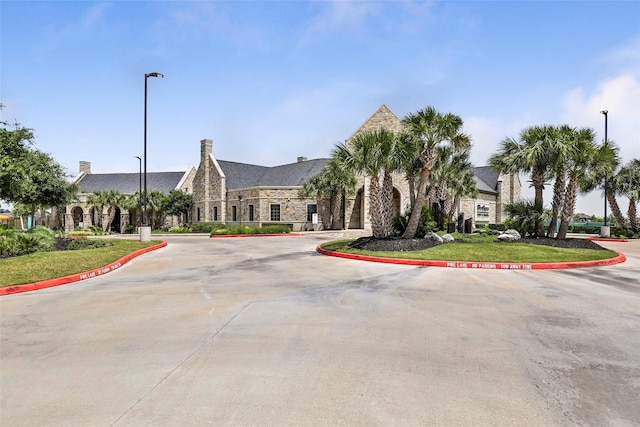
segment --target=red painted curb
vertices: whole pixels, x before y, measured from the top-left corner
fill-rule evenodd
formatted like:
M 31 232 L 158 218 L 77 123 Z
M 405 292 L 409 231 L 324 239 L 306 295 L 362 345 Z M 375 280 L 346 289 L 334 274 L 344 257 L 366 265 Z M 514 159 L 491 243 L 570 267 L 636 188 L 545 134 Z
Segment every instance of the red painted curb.
M 586 240 L 595 241 L 617 242 L 629 242 L 629 240 L 627 239 L 606 238 L 597 237 L 587 237 Z
M 210 238 L 226 238 L 247 237 L 276 237 L 281 236 L 279 237 L 290 236 L 300 236 L 300 234 L 298 233 L 281 233 L 277 234 L 247 234 L 225 235 L 211 235 Z
M 63 277 L 28 284 L 4 287 L 0 288 L 0 296 L 31 291 L 53 287 L 97 277 L 117 269 L 128 262 L 132 259 L 149 252 L 167 246 L 167 242 L 163 241 L 162 243 L 135 251 L 102 268 L 92 270 Z
M 388 258 L 363 255 L 351 254 L 327 250 L 318 245 L 316 251 L 324 255 L 350 259 L 374 262 L 420 266 L 438 267 L 483 269 L 502 270 L 530 270 L 553 269 L 578 268 L 604 266 L 618 264 L 626 261 L 626 257 L 621 252 L 617 252 L 618 256 L 609 259 L 589 261 L 568 262 L 558 263 L 502 263 L 480 262 L 444 261 L 418 260 L 395 258 Z

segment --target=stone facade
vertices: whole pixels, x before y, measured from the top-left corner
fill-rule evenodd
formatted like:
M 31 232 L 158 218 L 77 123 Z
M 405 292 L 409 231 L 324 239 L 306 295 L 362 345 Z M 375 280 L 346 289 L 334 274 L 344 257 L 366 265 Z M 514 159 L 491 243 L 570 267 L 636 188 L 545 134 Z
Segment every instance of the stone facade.
M 213 154 L 213 144 L 211 140 L 201 140 L 200 164 L 195 175 L 193 187 L 194 201 L 194 212 L 192 217 L 195 222 L 207 221 L 258 226 L 269 223 L 279 223 L 290 224 L 294 230 L 321 229 L 321 221 L 314 225 L 309 218 L 310 208 L 321 214 L 328 211 L 329 201 L 303 198 L 298 195 L 302 182 L 274 185 L 267 180 L 249 184 L 246 178 L 258 174 L 269 174 L 264 167 L 217 161 Z M 482 181 L 477 198 L 462 198 L 455 214 L 463 213 L 465 219 L 472 218 L 473 226 L 504 221 L 504 204 L 519 200 L 521 188 L 518 175 L 505 176 L 494 174 L 491 182 Z M 346 200 L 344 208 L 344 225 L 341 220 L 333 225 L 342 228 L 371 228 L 369 215 L 368 178 L 360 176 L 357 186 L 357 193 Z M 374 114 L 362 124 L 346 142 L 358 133 L 383 128 L 398 132 L 403 129 L 402 122 L 386 105 L 382 105 Z M 394 210 L 396 214 L 405 212 L 410 206 L 409 186 L 403 175 L 394 173 Z M 303 162 L 316 162 L 321 159 L 309 160 L 302 156 L 297 159 L 299 164 Z M 235 184 L 229 181 L 232 174 Z
M 91 192 L 82 192 L 78 194 L 78 200 L 66 206 L 63 216 L 64 231 L 69 232 L 80 228 L 87 229 L 92 226 L 108 221 L 110 207 L 106 206 L 101 209 L 88 203 L 88 199 L 95 191 L 110 190 L 117 190 L 126 196 L 136 193 L 141 187 L 140 174 L 91 174 L 91 163 L 87 161 L 79 161 L 79 175 L 72 181 L 82 188 L 84 180 L 92 180 L 90 187 L 95 190 Z M 189 194 L 193 193 L 193 186 L 196 173 L 196 169 L 192 167 L 188 170 L 183 172 L 167 172 L 153 174 L 161 181 L 161 188 L 155 188 L 151 185 L 147 186 L 148 191 L 159 190 L 165 193 L 174 189 L 183 191 Z M 141 219 L 135 217 L 136 210 L 130 211 L 124 206 L 116 206 L 116 214 L 111 231 L 122 232 L 132 223 L 136 227 Z M 181 221 L 179 217 L 166 217 L 165 226 L 179 225 Z
M 521 184 L 517 174 L 507 175 L 500 174 L 496 183 L 487 183 L 491 188 L 484 190 L 479 188 L 479 195 L 475 198 L 462 197 L 460 201 L 460 205 L 456 208 L 455 215 L 463 214 L 465 219 L 471 218 L 474 229 L 478 225 L 503 222 L 506 218 L 503 205 L 521 200 Z M 382 105 L 347 141 L 362 132 L 379 130 L 383 128 L 397 132 L 403 131 L 402 122 L 386 105 Z M 409 186 L 403 175 L 393 173 L 395 213 L 403 213 L 410 207 Z M 360 178 L 359 186 L 364 192 L 365 196 L 359 201 L 363 228 L 370 229 L 369 208 L 366 194 L 368 185 L 364 178 Z M 355 198 L 350 198 L 351 203 L 355 203 Z

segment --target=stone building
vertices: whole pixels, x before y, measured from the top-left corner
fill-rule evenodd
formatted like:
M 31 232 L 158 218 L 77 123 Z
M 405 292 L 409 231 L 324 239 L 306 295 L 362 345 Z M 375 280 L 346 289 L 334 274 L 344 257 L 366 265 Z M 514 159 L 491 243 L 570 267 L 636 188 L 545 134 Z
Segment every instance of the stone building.
M 100 218 L 103 222 L 108 216 L 108 207 L 100 208 L 87 203 L 89 197 L 96 192 L 108 190 L 115 190 L 127 196 L 138 192 L 142 186 L 140 173 L 119 173 L 97 174 L 91 173 L 91 163 L 86 161 L 80 161 L 79 174 L 72 182 L 80 187 L 79 200 L 66 206 L 64 216 L 64 227 L 66 232 L 81 228 L 87 228 L 97 222 L 93 218 Z M 170 172 L 147 172 L 147 191 L 159 191 L 166 195 L 172 190 L 181 190 L 191 195 L 193 188 L 193 182 L 196 170 L 193 166 L 186 171 Z M 123 232 L 129 224 L 139 225 L 141 218 L 135 218 L 135 210 L 130 211 L 124 206 L 117 206 L 115 218 L 111 225 L 111 231 L 118 232 Z M 167 226 L 172 225 L 177 222 L 178 218 L 168 218 Z
M 298 157 L 298 162 L 279 166 L 269 167 L 219 160 L 213 155 L 213 141 L 206 139 L 201 141 L 200 162 L 193 182 L 194 210 L 192 217 L 194 222 L 208 221 L 257 226 L 273 223 L 290 224 L 294 230 L 308 230 L 321 228 L 320 221 L 314 224 L 314 214 L 327 210 L 328 201 L 322 201 L 320 207 L 315 199 L 301 198 L 298 194 L 304 182 L 320 172 L 329 159 L 308 160 L 304 157 Z M 501 222 L 505 219 L 503 205 L 520 199 L 520 182 L 517 175 L 503 176 L 487 166 L 474 168 L 478 196 L 474 198 L 462 198 L 456 214 L 463 213 L 465 219 L 472 219 L 473 226 Z M 343 218 L 336 225 L 340 228 L 355 228 L 370 229 L 367 177 L 360 177 L 356 195 L 347 199 L 343 209 Z M 397 132 L 402 130 L 402 122 L 386 105 L 382 105 L 374 114 L 361 125 L 347 141 L 360 132 L 384 128 Z M 403 213 L 409 205 L 409 186 L 402 175 L 396 173 L 393 177 L 394 185 L 394 213 Z
M 300 197 L 299 192 L 304 182 L 320 172 L 329 159 L 325 158 L 308 160 L 304 157 L 298 157 L 296 162 L 270 167 L 216 159 L 213 152 L 213 140 L 205 139 L 200 142 L 200 159 L 198 167 L 178 172 L 157 172 L 147 173 L 147 186 L 149 191 L 157 190 L 167 194 L 170 190 L 177 189 L 193 195 L 194 203 L 190 222 L 218 222 L 236 225 L 260 226 L 266 224 L 289 224 L 295 231 L 321 229 L 322 223 L 317 216 L 328 211 L 328 201 Z M 518 176 L 497 174 L 490 166 L 474 167 L 478 195 L 474 198 L 462 198 L 455 214 L 463 213 L 465 219 L 471 219 L 473 227 L 484 224 L 504 222 L 504 204 L 520 200 L 521 185 Z M 91 225 L 97 208 L 86 203 L 87 199 L 92 193 L 103 190 L 116 190 L 128 195 L 140 191 L 139 173 L 107 174 L 91 174 L 90 162 L 80 162 L 80 175 L 73 181 L 81 187 L 80 201 L 66 206 L 65 229 L 69 231 L 77 227 Z M 369 188 L 368 178 L 361 177 L 358 182 L 356 194 L 345 201 L 342 211 L 342 218 L 334 222 L 334 227 L 354 229 L 370 229 L 368 192 Z M 402 130 L 402 122 L 386 105 L 382 106 L 362 124 L 346 142 L 361 132 L 383 128 L 397 132 Z M 401 174 L 394 174 L 393 204 L 395 213 L 403 213 L 409 206 L 409 185 Z M 124 206 L 119 206 L 112 229 L 117 232 L 124 230 L 128 224 L 138 225 L 139 218 L 135 218 Z M 106 208 L 97 214 L 105 218 L 108 212 Z M 175 217 L 167 225 L 176 224 Z

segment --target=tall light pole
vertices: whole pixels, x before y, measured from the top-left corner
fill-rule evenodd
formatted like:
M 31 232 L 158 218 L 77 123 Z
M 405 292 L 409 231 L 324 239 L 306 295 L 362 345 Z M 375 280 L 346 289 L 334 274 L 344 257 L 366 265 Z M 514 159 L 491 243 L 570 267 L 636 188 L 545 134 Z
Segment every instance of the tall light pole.
M 141 211 L 142 203 L 142 160 L 140 156 L 133 156 L 139 160 L 139 196 L 138 207 Z M 138 224 L 139 228 L 142 224 L 141 223 L 141 218 L 139 218 L 138 220 Z
M 141 229 L 140 238 L 141 241 L 150 241 L 150 229 L 148 221 L 147 204 L 147 79 L 150 77 L 155 77 L 164 78 L 163 74 L 155 72 L 145 74 L 144 97 L 144 155 L 143 153 L 144 161 L 144 184 L 143 219 L 144 234 Z
M 607 224 L 607 174 L 605 170 L 604 185 L 604 225 L 606 228 Z M 609 144 L 608 143 L 608 134 L 607 136 L 608 128 L 608 110 L 604 110 L 600 112 L 600 113 L 604 115 L 605 119 L 605 145 Z

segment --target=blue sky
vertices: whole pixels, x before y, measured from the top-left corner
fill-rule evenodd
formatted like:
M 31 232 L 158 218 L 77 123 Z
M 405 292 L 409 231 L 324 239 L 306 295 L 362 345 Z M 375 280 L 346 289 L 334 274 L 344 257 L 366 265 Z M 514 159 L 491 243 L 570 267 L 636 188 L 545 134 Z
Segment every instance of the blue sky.
M 609 111 L 608 136 L 619 144 L 624 161 L 640 157 L 640 1 L 510 1 L 443 1 L 429 2 L 397 1 L 258 1 L 208 2 L 204 1 L 21 2 L 0 1 L 1 46 L 0 96 L 2 120 L 34 128 L 36 148 L 49 153 L 74 176 L 80 160 L 91 161 L 93 173 L 136 172 L 143 147 L 144 73 L 163 72 L 165 79 L 148 79 L 148 171 L 182 170 L 199 162 L 200 139 L 213 139 L 215 156 L 220 159 L 267 165 L 295 162 L 297 156 L 328 157 L 334 145 L 350 136 L 383 103 L 401 117 L 430 105 L 441 111 L 460 115 L 473 139 L 472 159 L 477 166 L 484 165 L 504 137 L 516 137 L 523 128 L 533 125 L 564 123 L 592 128 L 604 139 L 604 109 Z M 599 193 L 579 198 L 577 211 L 602 215 L 604 204 Z M 533 194 L 525 187 L 524 196 Z

